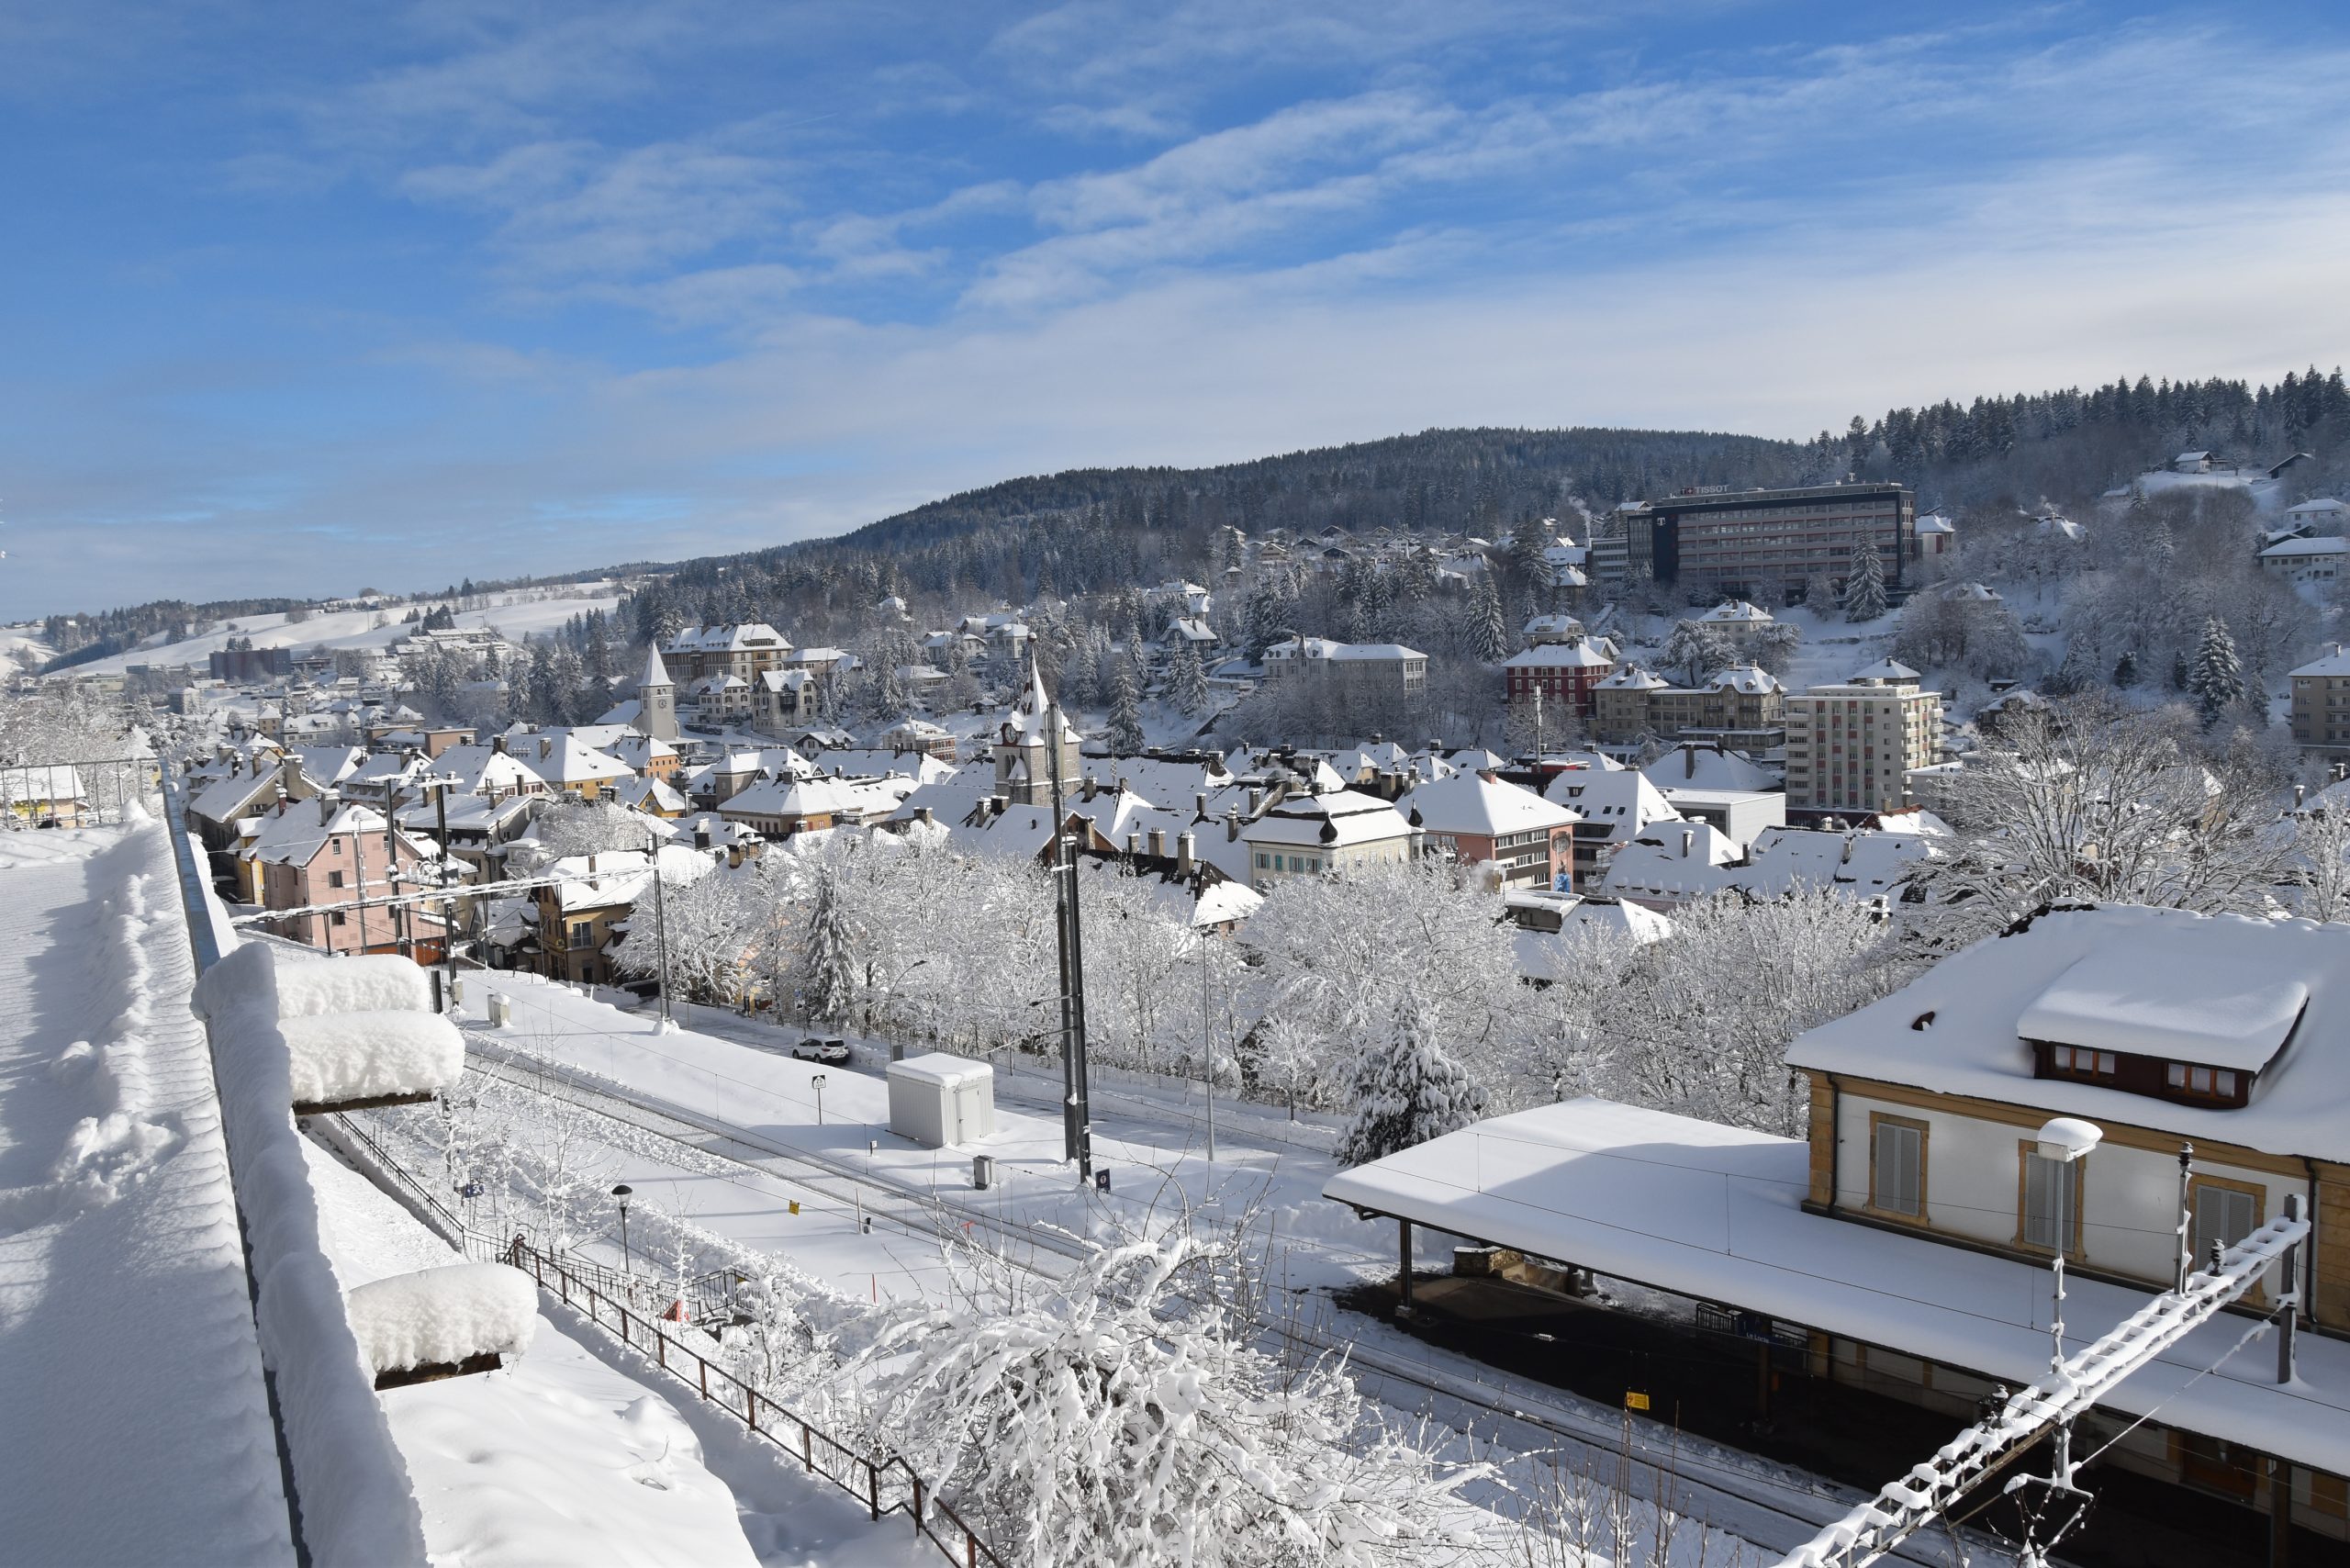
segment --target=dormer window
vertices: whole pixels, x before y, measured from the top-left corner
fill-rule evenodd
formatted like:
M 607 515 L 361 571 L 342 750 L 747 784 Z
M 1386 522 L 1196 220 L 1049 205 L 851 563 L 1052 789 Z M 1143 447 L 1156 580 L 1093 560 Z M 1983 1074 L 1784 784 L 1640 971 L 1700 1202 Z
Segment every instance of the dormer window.
M 2064 1045 L 2055 1045 L 2050 1047 L 2049 1071 L 2053 1075 L 2094 1079 L 2112 1080 L 2118 1071 L 2118 1058 L 2115 1053 Z
M 2242 1104 L 2241 1075 L 2232 1070 L 2171 1061 L 2165 1065 L 2165 1084 L 2175 1098 L 2206 1100 L 2224 1104 Z

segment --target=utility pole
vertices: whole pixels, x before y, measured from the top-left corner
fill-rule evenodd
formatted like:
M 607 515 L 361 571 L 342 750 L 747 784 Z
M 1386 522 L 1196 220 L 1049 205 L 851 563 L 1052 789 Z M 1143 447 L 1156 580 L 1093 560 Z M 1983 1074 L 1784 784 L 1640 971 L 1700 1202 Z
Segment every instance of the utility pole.
M 666 919 L 666 891 L 661 879 L 658 864 L 661 845 L 658 834 L 649 833 L 649 853 L 656 908 L 661 1025 L 666 1033 L 673 1022 L 671 1007 L 669 954 Z
M 1539 793 L 1541 790 L 1542 770 L 1541 767 L 1544 751 L 1543 735 L 1543 693 L 1539 685 L 1536 684 L 1533 689 L 1534 747 L 1534 769 L 1537 780 L 1536 789 Z
M 1200 945 L 1202 989 L 1202 1010 L 1206 1118 L 1206 1159 L 1212 1165 L 1215 1159 L 1215 1137 L 1214 1113 L 1214 1080 L 1216 1069 L 1214 1049 L 1208 954 L 1208 930 L 1196 923 L 1196 907 L 1194 931 Z
M 1049 774 L 1060 974 L 1063 1041 L 1065 1158 L 1076 1160 L 1081 1180 L 1091 1177 L 1090 1112 L 1086 1066 L 1081 938 L 1074 845 L 1067 831 L 1060 735 L 1067 722 L 1058 699 L 1048 699 L 1044 718 Z M 1042 692 L 1040 678 L 1032 688 Z
M 446 802 L 452 780 L 444 776 L 437 779 L 435 790 L 438 837 L 440 842 L 439 877 L 445 894 L 453 880 Z M 456 977 L 453 953 L 454 907 L 453 895 L 448 895 L 442 901 L 443 922 L 442 965 L 444 975 L 444 991 L 451 1014 L 457 1012 Z
M 357 887 L 358 952 L 364 956 L 367 950 L 366 912 L 367 908 L 367 886 L 364 852 L 364 834 L 355 824 L 352 831 L 354 871 Z M 330 934 L 328 947 L 332 952 Z M 328 824 L 331 837 L 331 822 Z M 325 808 L 331 813 L 331 806 Z

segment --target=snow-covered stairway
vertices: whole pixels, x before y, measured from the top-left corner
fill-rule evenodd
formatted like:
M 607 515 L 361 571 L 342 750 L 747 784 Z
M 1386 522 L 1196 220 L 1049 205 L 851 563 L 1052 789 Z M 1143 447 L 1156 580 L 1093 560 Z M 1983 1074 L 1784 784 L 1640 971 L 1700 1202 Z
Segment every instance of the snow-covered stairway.
M 0 1549 L 12 1562 L 263 1564 L 294 1558 L 205 1034 L 187 1006 L 195 973 L 168 839 L 161 824 L 145 820 L 125 827 L 7 834 L 0 846 Z

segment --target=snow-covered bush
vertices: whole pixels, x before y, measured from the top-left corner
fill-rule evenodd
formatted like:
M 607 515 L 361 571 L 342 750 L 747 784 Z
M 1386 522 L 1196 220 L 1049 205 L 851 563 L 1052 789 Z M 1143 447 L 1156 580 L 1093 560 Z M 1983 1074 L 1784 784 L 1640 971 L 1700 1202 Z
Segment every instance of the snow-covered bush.
M 1165 1239 L 1103 1249 L 1063 1282 L 1023 1286 L 1005 1270 L 978 1282 L 966 1309 L 905 1308 L 851 1368 L 867 1398 L 867 1419 L 1008 1558 L 1042 1568 L 1152 1568 L 1156 1565 L 1349 1568 L 1430 1562 L 1474 1544 L 1457 1493 L 1486 1473 L 1483 1465 L 1446 1463 L 1383 1418 L 1332 1361 L 1287 1366 L 1258 1351 L 1214 1297 L 1186 1299 L 1178 1287 L 1231 1261 L 1182 1226 Z
M 289 1073 L 294 1104 L 325 1104 L 407 1093 L 438 1093 L 455 1082 L 464 1070 L 464 1047 L 462 1035 L 446 1018 L 430 1013 L 388 1011 L 321 1014 L 285 1018 L 280 1025 L 290 1056 Z M 289 965 L 287 970 L 311 967 Z
M 292 1019 L 328 1014 L 363 1012 L 431 1012 L 432 995 L 429 974 L 412 959 L 399 955 L 382 954 L 281 962 L 277 969 L 277 994 L 281 1019 Z
M 448 1265 L 386 1278 L 352 1289 L 345 1308 L 363 1359 L 374 1374 L 461 1362 L 477 1355 L 518 1356 L 528 1347 L 536 1327 L 537 1289 L 530 1276 L 501 1263 L 475 1262 Z

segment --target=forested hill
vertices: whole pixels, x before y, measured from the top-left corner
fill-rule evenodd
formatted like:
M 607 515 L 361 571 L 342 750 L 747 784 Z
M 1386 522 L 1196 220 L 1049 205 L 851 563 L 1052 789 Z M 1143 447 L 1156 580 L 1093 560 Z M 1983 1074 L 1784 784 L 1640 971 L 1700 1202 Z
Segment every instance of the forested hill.
M 874 596 L 893 591 L 929 607 L 1111 591 L 1210 568 L 1210 541 L 1226 523 L 1248 531 L 1427 527 L 1497 539 L 1527 516 L 1572 515 L 1695 485 L 1773 486 L 1857 476 L 1907 481 L 1926 503 L 1959 510 L 2077 505 L 2187 449 L 2208 448 L 2264 467 L 2298 450 L 2318 454 L 2297 472 L 2296 484 L 2344 488 L 2342 461 L 2350 454 L 2350 394 L 2341 373 L 2311 369 L 2257 387 L 2243 381 L 2119 380 L 2100 386 L 1897 409 L 1799 442 L 1718 433 L 1601 429 L 1434 431 L 1213 467 L 1087 469 L 1008 481 L 921 506 L 839 536 L 739 555 L 688 561 L 633 606 L 639 636 L 656 623 L 767 619 L 809 640 L 853 636 Z

